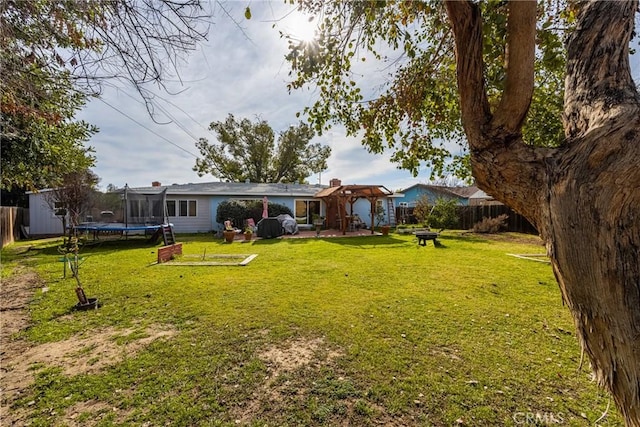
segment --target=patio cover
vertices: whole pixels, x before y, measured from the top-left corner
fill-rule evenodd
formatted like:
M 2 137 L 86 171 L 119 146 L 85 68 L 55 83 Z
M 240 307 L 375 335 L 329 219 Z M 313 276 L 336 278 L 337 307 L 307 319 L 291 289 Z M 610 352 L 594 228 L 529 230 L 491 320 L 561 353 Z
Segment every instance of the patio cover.
M 371 220 L 371 234 L 374 233 L 375 206 L 378 199 L 390 196 L 394 193 L 381 185 L 341 185 L 324 189 L 315 194 L 313 198 L 319 198 L 326 204 L 327 220 L 327 227 L 341 229 L 344 235 L 348 227 L 347 216 L 353 216 L 353 205 L 359 198 L 364 198 L 370 201 L 371 206 L 370 210 Z M 351 206 L 347 215 L 347 202 Z

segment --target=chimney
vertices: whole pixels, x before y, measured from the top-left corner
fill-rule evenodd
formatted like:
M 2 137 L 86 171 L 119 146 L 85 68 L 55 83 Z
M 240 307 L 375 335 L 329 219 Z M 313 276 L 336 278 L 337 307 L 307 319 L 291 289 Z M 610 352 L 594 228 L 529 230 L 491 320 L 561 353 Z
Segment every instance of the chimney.
M 330 180 L 330 187 L 337 187 L 341 186 L 341 180 L 336 178 L 334 178 Z
M 161 182 L 157 181 L 153 181 L 152 183 L 152 187 L 159 187 L 161 186 Z

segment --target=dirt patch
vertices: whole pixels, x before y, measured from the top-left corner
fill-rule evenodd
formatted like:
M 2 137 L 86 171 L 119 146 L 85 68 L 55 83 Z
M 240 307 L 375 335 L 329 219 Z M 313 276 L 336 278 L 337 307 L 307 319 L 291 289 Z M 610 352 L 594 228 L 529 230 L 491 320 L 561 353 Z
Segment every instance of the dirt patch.
M 297 339 L 297 340 L 288 342 L 286 347 L 282 348 L 273 346 L 265 350 L 259 354 L 260 359 L 264 360 L 267 364 L 273 375 L 277 375 L 281 372 L 292 371 L 309 364 L 313 359 L 323 341 L 320 337 L 312 340 Z
M 82 335 L 76 335 L 66 340 L 43 344 L 24 349 L 19 358 L 7 359 L 2 371 L 6 371 L 4 381 L 4 392 L 9 396 L 22 390 L 33 382 L 34 366 L 61 367 L 64 375 L 71 376 L 97 372 L 104 368 L 118 363 L 126 357 L 130 357 L 157 339 L 170 337 L 176 334 L 176 330 L 171 327 L 159 325 L 154 325 L 141 330 L 134 328 L 123 329 L 107 328 L 91 331 Z M 134 334 L 141 335 L 145 336 L 123 344 L 116 343 L 120 339 L 128 341 L 127 336 Z
M 9 406 L 34 382 L 34 376 L 41 367 L 60 367 L 65 375 L 72 376 L 99 371 L 107 366 L 117 364 L 126 357 L 130 357 L 157 339 L 167 339 L 178 333 L 172 325 L 150 325 L 146 327 L 134 327 L 126 329 L 106 328 L 86 332 L 62 341 L 35 345 L 25 340 L 15 338 L 15 334 L 29 326 L 28 305 L 37 289 L 42 287 L 43 283 L 36 273 L 24 267 L 18 267 L 13 275 L 3 280 L 2 286 L 0 341 L 2 349 L 0 356 L 0 382 L 2 386 L 2 400 L 0 408 L 0 417 L 3 421 L 3 425 L 19 425 L 27 419 L 28 414 L 24 411 L 10 411 Z M 87 403 L 87 408 L 69 412 L 71 414 L 104 409 L 100 402 Z
M 36 290 L 43 287 L 43 282 L 35 272 L 29 270 L 24 267 L 17 267 L 11 276 L 2 280 L 2 297 L 0 300 L 0 341 L 3 345 L 2 358 L 3 362 L 5 356 L 8 352 L 7 346 L 11 340 L 11 336 L 27 327 L 29 323 L 29 317 L 27 309 L 28 305 Z
M 268 375 L 262 385 L 252 393 L 252 397 L 238 410 L 234 417 L 236 424 L 244 425 L 249 423 L 259 413 L 276 408 L 285 400 L 284 395 L 291 394 L 284 391 L 288 389 L 288 381 L 281 385 L 279 379 L 284 374 L 299 373 L 307 368 L 316 368 L 330 364 L 333 359 L 342 356 L 341 352 L 334 349 L 328 348 L 323 338 L 299 338 L 287 341 L 282 345 L 274 345 L 267 348 L 258 354 L 258 357 L 266 363 Z M 297 388 L 296 394 L 301 395 L 307 391 L 303 388 Z

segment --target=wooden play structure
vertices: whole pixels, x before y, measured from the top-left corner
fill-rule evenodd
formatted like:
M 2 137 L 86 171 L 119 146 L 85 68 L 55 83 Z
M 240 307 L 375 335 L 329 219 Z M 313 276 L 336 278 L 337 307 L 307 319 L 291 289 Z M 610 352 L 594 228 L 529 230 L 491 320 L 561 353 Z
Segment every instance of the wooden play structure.
M 325 203 L 326 209 L 326 225 L 328 228 L 339 229 L 344 235 L 349 230 L 353 216 L 353 206 L 357 200 L 363 198 L 368 200 L 371 205 L 370 213 L 371 217 L 371 234 L 374 234 L 374 229 L 377 200 L 393 195 L 393 192 L 381 185 L 340 185 L 338 180 L 337 185 L 333 185 L 317 193 L 314 197 L 319 198 Z

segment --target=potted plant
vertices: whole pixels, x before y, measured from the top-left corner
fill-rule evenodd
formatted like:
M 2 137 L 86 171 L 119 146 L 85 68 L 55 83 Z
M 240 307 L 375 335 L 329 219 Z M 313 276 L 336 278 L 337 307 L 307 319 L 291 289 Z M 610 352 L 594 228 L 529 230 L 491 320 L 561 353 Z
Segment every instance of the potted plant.
M 235 237 L 236 233 L 236 232 L 232 225 L 232 221 L 228 220 L 224 222 L 224 227 L 223 234 L 224 238 L 227 243 L 232 243 Z
M 381 225 L 380 229 L 383 236 L 385 236 L 389 234 L 390 229 L 390 225 L 386 224 L 382 226 Z
M 253 232 L 253 228 L 248 226 L 247 226 L 244 231 L 244 235 L 245 241 L 250 241 L 252 238 Z
M 316 232 L 316 236 L 319 236 L 323 225 L 324 225 L 324 217 L 314 214 L 313 217 L 313 224 L 315 227 Z

